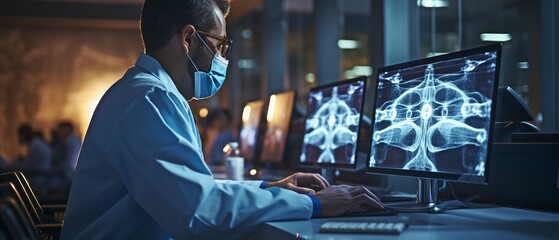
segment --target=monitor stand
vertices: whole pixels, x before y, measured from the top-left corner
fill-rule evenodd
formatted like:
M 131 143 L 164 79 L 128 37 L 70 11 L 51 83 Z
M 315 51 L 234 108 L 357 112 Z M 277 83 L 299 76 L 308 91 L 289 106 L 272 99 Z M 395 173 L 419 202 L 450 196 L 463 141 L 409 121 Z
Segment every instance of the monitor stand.
M 438 201 L 438 185 L 436 179 L 418 178 L 418 186 L 417 195 L 415 203 L 399 203 L 395 205 L 391 205 L 389 206 L 401 212 L 409 212 L 413 213 L 424 212 L 431 212 L 435 211 Z
M 438 185 L 438 179 L 418 178 L 418 188 L 417 195 L 415 203 L 400 203 L 393 205 L 388 206 L 393 208 L 403 213 L 442 213 L 449 209 L 463 208 L 467 206 L 467 205 L 460 201 L 456 200 L 446 201 L 442 203 L 439 203 L 438 198 L 438 194 L 439 190 Z
M 438 202 L 438 182 L 436 179 L 432 179 L 418 178 L 418 188 L 417 195 L 416 204 L 427 208 L 431 208 L 435 207 Z

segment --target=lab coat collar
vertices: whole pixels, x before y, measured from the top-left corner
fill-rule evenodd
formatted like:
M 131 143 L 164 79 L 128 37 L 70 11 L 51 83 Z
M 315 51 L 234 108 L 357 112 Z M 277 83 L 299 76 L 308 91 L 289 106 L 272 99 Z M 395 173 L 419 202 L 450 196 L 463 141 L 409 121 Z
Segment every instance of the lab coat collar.
M 174 92 L 179 93 L 178 89 L 169 75 L 164 69 L 160 63 L 154 58 L 144 53 L 140 53 L 135 64 L 135 67 L 139 67 L 145 69 L 147 72 L 163 82 L 163 84 L 169 87 L 169 90 L 176 91 Z

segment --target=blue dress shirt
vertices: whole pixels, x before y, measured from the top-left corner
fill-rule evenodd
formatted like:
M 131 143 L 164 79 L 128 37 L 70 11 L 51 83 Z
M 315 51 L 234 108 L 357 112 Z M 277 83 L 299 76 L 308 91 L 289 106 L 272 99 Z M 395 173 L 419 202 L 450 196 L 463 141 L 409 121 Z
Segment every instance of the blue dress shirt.
M 80 154 L 69 197 L 61 239 L 243 239 L 253 233 L 264 221 L 302 219 L 309 219 L 313 213 L 313 201 L 308 196 L 275 187 L 260 189 L 261 181 L 216 181 L 204 161 L 201 149 L 201 143 L 192 112 L 187 102 L 177 89 L 170 77 L 155 59 L 142 53 L 133 67 L 107 91 L 99 103 L 91 120 Z

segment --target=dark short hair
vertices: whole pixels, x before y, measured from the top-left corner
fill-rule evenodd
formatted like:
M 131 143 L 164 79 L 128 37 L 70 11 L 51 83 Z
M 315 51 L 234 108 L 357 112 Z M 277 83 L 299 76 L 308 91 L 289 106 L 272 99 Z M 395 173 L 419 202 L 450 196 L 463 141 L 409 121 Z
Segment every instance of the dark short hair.
M 226 17 L 229 11 L 229 0 L 145 0 L 142 9 L 140 22 L 142 39 L 146 52 L 158 50 L 162 48 L 181 27 L 190 24 L 197 28 L 204 31 L 208 31 L 214 27 L 216 23 L 213 7 L 215 3 Z
M 18 129 L 18 134 L 22 137 L 24 141 L 29 142 L 35 135 L 35 133 L 33 129 L 29 123 L 24 123 L 20 125 Z

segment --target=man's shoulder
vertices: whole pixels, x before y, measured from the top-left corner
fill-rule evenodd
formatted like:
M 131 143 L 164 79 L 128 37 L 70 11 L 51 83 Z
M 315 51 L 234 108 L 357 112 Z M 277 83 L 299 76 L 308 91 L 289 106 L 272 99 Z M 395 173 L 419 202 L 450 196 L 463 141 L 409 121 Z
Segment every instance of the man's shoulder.
M 155 88 L 167 89 L 168 87 L 166 84 L 153 74 L 149 72 L 147 72 L 143 69 L 139 67 L 130 67 L 122 78 L 115 83 L 115 87 L 121 86 L 127 89 L 143 89 L 147 87 L 150 88 L 157 87 Z
M 124 76 L 113 84 L 107 91 L 103 97 L 105 99 L 112 99 L 116 98 L 120 102 L 143 96 L 154 89 L 158 89 L 164 91 L 168 91 L 169 87 L 162 81 L 153 75 L 148 72 L 142 71 L 142 69 L 137 67 L 132 67 L 128 69 Z

